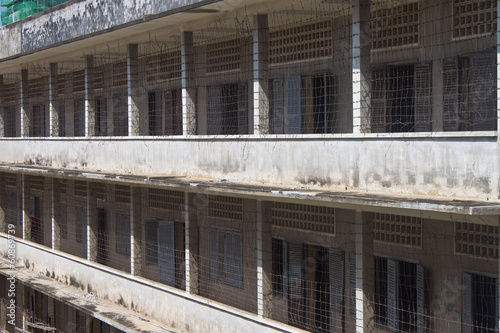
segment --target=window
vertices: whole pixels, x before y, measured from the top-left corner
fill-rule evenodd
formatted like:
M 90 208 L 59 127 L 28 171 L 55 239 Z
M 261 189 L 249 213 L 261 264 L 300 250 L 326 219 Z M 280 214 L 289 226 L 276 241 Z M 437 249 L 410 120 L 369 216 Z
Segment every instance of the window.
M 419 10 L 417 1 L 384 8 L 378 8 L 371 11 L 372 37 L 372 49 L 382 49 L 406 46 L 412 46 L 419 43 Z
M 413 64 L 394 66 L 388 66 L 374 70 L 372 74 L 371 126 L 372 132 L 376 133 L 385 132 L 420 132 L 431 131 L 431 80 L 432 76 L 431 65 L 428 63 L 421 63 L 417 64 Z
M 157 93 L 153 91 L 148 92 L 148 104 L 149 126 L 149 135 L 153 136 L 160 135 L 162 130 L 161 125 L 162 118 L 161 111 L 161 100 L 157 100 Z
M 128 136 L 128 100 L 126 94 L 116 94 L 113 98 L 113 136 Z
M 171 90 L 165 92 L 165 126 L 164 135 L 182 135 L 183 128 L 182 127 L 182 90 Z
M 242 236 L 241 232 L 234 231 L 226 229 L 211 227 L 210 230 L 210 280 L 219 281 L 235 287 L 243 287 L 243 264 L 242 241 Z
M 14 106 L 9 106 L 4 108 L 4 118 L 5 116 L 4 123 L 5 123 L 4 130 L 5 137 L 16 137 L 16 107 Z
M 30 136 L 33 137 L 44 137 L 46 136 L 45 125 L 45 105 L 43 104 L 36 104 L 38 105 L 33 105 L 32 110 L 32 112 L 31 117 L 32 115 L 30 130 Z
M 207 130 L 209 135 L 223 135 L 248 134 L 248 122 L 247 102 L 248 94 L 246 84 L 224 84 L 222 85 L 208 87 L 208 128 Z
M 30 196 L 30 208 L 31 230 L 31 241 L 41 244 L 43 244 L 43 232 L 44 234 L 43 225 L 42 202 L 42 198 L 37 196 Z
M 81 137 L 85 136 L 85 103 L 84 99 L 76 99 L 74 102 L 74 136 L 77 137 Z
M 453 0 L 453 38 L 460 38 L 484 35 L 493 33 L 497 30 L 496 26 L 497 8 L 497 2 L 492 0 Z
M 472 55 L 451 59 L 443 60 L 443 127 L 444 131 L 487 131 L 496 130 L 497 116 L 496 101 L 496 54 L 493 49 L 488 51 L 479 52 Z
M 415 332 L 423 332 L 425 326 L 424 319 L 424 274 L 423 267 L 417 264 L 404 261 L 398 261 L 390 259 L 375 257 L 375 318 L 378 323 L 386 325 L 390 331 Z
M 486 276 L 478 274 L 467 273 L 463 273 L 462 280 L 463 278 L 462 311 L 462 333 L 491 333 L 498 332 L 498 308 L 497 299 L 498 295 L 497 282 L 496 278 Z
M 273 296 L 283 297 L 286 298 L 288 286 L 287 267 L 288 260 L 287 259 L 287 242 L 281 239 L 273 238 L 272 241 L 272 274 Z
M 67 225 L 67 206 L 66 201 L 61 200 L 60 203 L 60 222 L 59 220 L 60 228 L 60 235 L 62 239 L 67 239 L 68 226 Z
M 146 258 L 146 265 L 150 265 L 158 266 L 158 282 L 174 287 L 176 286 L 176 263 L 175 240 L 175 221 L 165 221 L 158 219 L 153 219 L 145 222 Z
M 88 219 L 87 212 L 87 207 L 82 204 L 76 204 L 76 227 L 75 225 L 76 232 L 76 242 L 82 244 L 81 253 L 81 257 L 87 258 L 87 224 L 88 226 L 87 219 Z
M 336 124 L 334 104 L 334 95 L 335 91 L 334 82 L 334 77 L 328 73 L 314 75 L 296 75 L 285 78 L 274 78 L 271 83 L 272 128 L 273 134 L 296 134 L 319 133 L 334 133 Z
M 145 243 L 146 241 L 145 247 L 146 265 L 158 265 L 158 248 L 157 244 L 158 236 L 158 220 L 149 220 L 151 221 L 146 221 L 145 226 Z
M 16 192 L 12 191 L 7 191 L 6 194 L 6 208 L 5 216 L 7 224 L 17 225 L 17 211 L 18 213 L 17 204 L 17 196 Z
M 58 120 L 59 136 L 61 137 L 65 137 L 66 135 L 66 117 L 65 102 L 64 100 L 59 103 L 59 116 Z
M 101 97 L 96 97 L 95 100 L 95 135 L 98 136 L 106 136 L 107 134 L 107 102 L 105 98 Z
M 116 210 L 115 230 L 116 253 L 126 255 L 130 255 L 131 251 L 130 236 L 131 238 L 131 230 L 130 225 L 131 221 L 129 212 L 120 210 Z

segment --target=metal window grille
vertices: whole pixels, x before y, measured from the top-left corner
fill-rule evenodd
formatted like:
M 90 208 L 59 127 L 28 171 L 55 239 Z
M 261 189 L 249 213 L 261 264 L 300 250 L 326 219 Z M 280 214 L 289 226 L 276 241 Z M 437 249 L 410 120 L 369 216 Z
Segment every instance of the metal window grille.
M 3 88 L 4 99 L 5 103 L 14 103 L 17 101 L 17 97 L 18 85 L 19 84 L 13 83 L 9 84 L 5 84 Z
M 269 34 L 269 62 L 271 65 L 276 64 L 281 64 L 314 59 L 329 58 L 333 57 L 333 38 L 332 21 L 330 19 L 272 31 Z
M 131 200 L 130 191 L 130 187 L 128 186 L 120 185 L 116 185 L 115 188 L 115 201 L 119 203 L 121 203 L 130 204 Z
M 113 87 L 127 86 L 127 62 L 128 61 L 125 60 L 114 63 L 112 66 L 113 69 L 112 80 Z
M 489 0 L 453 0 L 453 38 L 461 38 L 489 34 L 496 32 L 497 28 L 497 1 Z
M 152 83 L 174 79 L 180 78 L 182 73 L 181 68 L 181 50 L 171 51 L 172 52 L 161 53 L 150 56 L 146 58 L 146 82 L 151 84 Z
M 208 44 L 206 48 L 206 64 L 207 62 L 206 71 L 208 73 L 216 73 L 235 70 L 239 70 L 241 65 L 241 39 L 239 38 Z
M 422 218 L 389 214 L 375 213 L 374 220 L 374 241 L 382 243 L 395 244 L 412 247 L 421 248 L 422 246 Z
M 28 86 L 28 96 L 30 99 L 33 98 L 38 98 L 43 96 L 44 82 L 44 78 L 38 78 L 30 80 L 29 79 Z
M 104 85 L 104 75 L 103 73 L 104 69 L 104 65 L 95 67 L 94 74 L 94 89 L 103 89 Z
M 372 32 L 372 49 L 382 49 L 396 47 L 418 45 L 419 41 L 419 6 L 418 2 L 413 2 L 390 7 L 382 8 L 373 10 L 371 14 Z
M 455 222 L 455 253 L 474 257 L 490 259 L 498 259 L 498 245 L 499 239 L 498 234 L 499 230 L 498 226 L 487 225 L 464 222 Z
M 154 208 L 171 211 L 180 212 L 184 211 L 185 197 L 184 192 L 180 191 L 176 191 L 159 189 L 149 189 L 149 195 L 148 193 L 149 203 L 149 207 Z
M 78 197 L 82 197 L 86 198 L 87 196 L 87 183 L 84 181 L 75 181 L 74 184 L 74 195 Z
M 222 196 L 208 195 L 208 216 L 216 218 L 228 219 L 242 221 L 243 219 L 243 199 L 234 197 Z
M 66 75 L 64 74 L 59 74 L 57 77 L 57 91 L 58 95 L 63 95 L 65 94 L 66 84 Z
M 271 216 L 273 226 L 318 232 L 334 234 L 335 232 L 335 208 L 309 205 L 278 202 L 273 202 Z
M 81 70 L 73 72 L 73 76 L 72 80 L 73 86 L 73 92 L 84 92 L 85 88 L 85 72 L 84 70 Z

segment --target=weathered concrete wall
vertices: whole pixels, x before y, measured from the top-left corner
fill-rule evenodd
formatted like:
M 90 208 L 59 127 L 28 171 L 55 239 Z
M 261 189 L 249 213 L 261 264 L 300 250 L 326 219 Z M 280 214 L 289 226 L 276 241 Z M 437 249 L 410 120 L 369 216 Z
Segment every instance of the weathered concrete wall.
M 483 132 L 460 137 L 445 134 L 437 135 L 337 135 L 333 136 L 296 138 L 290 136 L 248 137 L 193 137 L 163 138 L 155 137 L 74 139 L 70 138 L 38 139 L 0 139 L 0 162 L 48 166 L 59 168 L 100 170 L 106 172 L 133 173 L 153 176 L 157 174 L 198 177 L 301 186 L 318 185 L 325 187 L 408 194 L 422 194 L 497 200 L 499 195 L 499 171 L 496 136 L 492 133 Z
M 100 298 L 107 299 L 113 302 L 134 310 L 177 329 L 189 332 L 233 332 L 236 326 L 239 332 L 291 332 L 296 330 L 284 325 L 267 322 L 252 315 L 227 308 L 220 304 L 187 294 L 183 292 L 140 279 L 136 279 L 114 270 L 101 268 L 85 261 L 62 254 L 56 254 L 50 250 L 44 250 L 28 245 L 21 241 L 17 243 L 16 252 L 17 259 L 22 261 L 35 273 L 39 273 L 54 278 L 59 281 L 96 294 Z M 7 241 L 4 235 L 0 235 L 0 255 L 6 257 Z M 32 262 L 35 257 L 37 262 Z
M 88 37 L 92 35 L 132 24 L 136 21 L 141 20 L 147 15 L 155 15 L 178 10 L 191 6 L 214 2 L 210 0 L 186 0 L 164 1 L 141 0 L 137 1 L 99 1 L 95 0 L 79 1 L 74 0 L 0 29 L 0 41 L 8 42 L 9 47 L 0 49 L 0 59 L 31 52 L 59 44 Z

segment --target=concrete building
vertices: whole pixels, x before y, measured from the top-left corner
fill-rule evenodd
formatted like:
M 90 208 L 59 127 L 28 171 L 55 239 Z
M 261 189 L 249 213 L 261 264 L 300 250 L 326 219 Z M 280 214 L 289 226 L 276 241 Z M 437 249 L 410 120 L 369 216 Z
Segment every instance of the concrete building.
M 0 330 L 12 332 L 241 332 L 499 332 L 499 307 L 500 141 L 498 134 L 499 4 L 489 0 L 274 0 L 240 0 L 118 1 L 72 0 L 0 29 L 0 188 Z

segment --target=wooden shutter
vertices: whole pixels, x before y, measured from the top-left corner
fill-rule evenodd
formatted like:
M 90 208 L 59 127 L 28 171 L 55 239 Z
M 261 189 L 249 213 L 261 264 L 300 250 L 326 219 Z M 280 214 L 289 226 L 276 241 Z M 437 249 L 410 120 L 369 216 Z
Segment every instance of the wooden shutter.
M 207 121 L 208 125 L 207 131 L 209 135 L 219 135 L 222 133 L 223 123 L 223 119 L 221 111 L 222 105 L 221 86 L 209 86 L 208 89 L 208 98 Z
M 234 279 L 234 285 L 238 287 L 243 287 L 243 262 L 242 239 L 242 234 L 239 232 L 233 232 L 233 257 L 234 271 L 233 275 Z
M 343 251 L 335 249 L 330 249 L 329 254 L 330 285 L 330 294 L 331 322 L 331 331 L 337 331 L 342 329 L 343 301 L 344 265 Z
M 417 324 L 417 333 L 424 333 L 425 329 L 424 304 L 425 283 L 424 268 L 420 265 L 416 265 L 416 269 L 417 277 L 416 275 L 417 289 L 417 316 L 416 320 Z
M 462 333 L 472 333 L 472 323 L 473 325 L 472 318 L 472 278 L 471 274 L 467 273 L 462 273 L 462 286 L 463 290 L 462 297 Z
M 432 67 L 431 63 L 415 64 L 415 132 L 428 132 L 432 130 L 431 126 L 432 106 L 431 96 L 432 92 Z
M 497 99 L 496 64 L 496 53 L 490 50 L 474 54 L 471 58 L 471 74 L 470 97 L 470 107 L 472 123 L 472 129 L 475 131 L 490 131 L 496 129 L 496 115 L 497 111 L 496 104 Z
M 286 113 L 285 130 L 286 134 L 302 134 L 301 125 L 301 78 L 299 75 L 295 75 L 286 78 Z
M 371 133 L 381 133 L 386 132 L 386 111 L 387 107 L 386 84 L 386 73 L 385 69 L 380 69 L 372 71 L 372 85 L 371 108 Z
M 273 80 L 273 134 L 284 134 L 284 101 L 283 78 L 277 78 Z
M 457 59 L 448 59 L 443 62 L 443 131 L 458 131 L 460 128 L 460 117 L 458 85 L 459 76 Z
M 248 134 L 248 90 L 246 84 L 239 84 L 237 93 L 238 117 L 237 122 L 238 120 L 238 125 L 237 134 Z
M 388 259 L 387 262 L 387 323 L 388 329 L 392 332 L 399 332 L 399 263 L 394 260 Z
M 174 114 L 175 110 L 174 108 L 173 91 L 166 91 L 164 97 L 165 95 L 165 122 L 164 127 L 165 125 L 165 129 L 164 131 L 165 135 L 173 135 L 174 133 Z M 157 110 L 155 113 L 158 112 Z
M 209 233 L 209 250 L 210 254 L 209 261 L 210 279 L 215 281 L 218 280 L 218 233 L 217 228 L 211 227 Z
M 158 265 L 158 247 L 157 243 L 158 239 L 158 220 L 149 220 L 145 222 L 145 237 L 146 247 L 145 251 L 146 255 L 146 265 Z
M 302 244 L 292 243 L 288 244 L 289 258 L 288 270 L 289 282 L 289 289 L 288 291 L 289 299 L 296 301 L 301 299 L 302 289 L 302 277 L 301 273 L 302 267 Z
M 355 253 L 350 253 L 349 258 L 349 312 L 350 316 L 355 317 L 356 315 L 356 258 Z
M 173 221 L 158 221 L 158 266 L 159 282 L 170 286 L 175 288 L 175 235 L 174 230 L 175 230 Z

